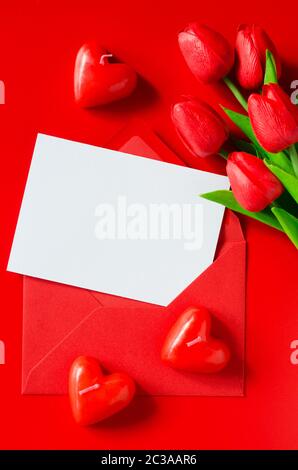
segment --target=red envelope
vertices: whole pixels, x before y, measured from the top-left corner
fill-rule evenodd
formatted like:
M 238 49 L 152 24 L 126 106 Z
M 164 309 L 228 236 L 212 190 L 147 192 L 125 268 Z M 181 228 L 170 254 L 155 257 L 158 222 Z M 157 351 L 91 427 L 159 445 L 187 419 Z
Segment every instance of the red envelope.
M 23 375 L 22 390 L 24 394 L 62 394 L 67 392 L 68 370 L 73 360 L 80 355 L 96 356 L 109 371 L 124 371 L 131 375 L 139 386 L 139 392 L 154 395 L 242 396 L 244 387 L 245 283 L 245 269 L 246 251 L 245 242 L 238 218 L 233 213 L 226 211 L 215 260 L 212 265 L 189 286 L 166 308 L 128 299 L 24 276 L 23 364 Z M 160 352 L 165 337 L 170 327 L 182 311 L 190 305 L 205 305 L 213 314 L 213 334 L 227 341 L 232 351 L 232 359 L 226 370 L 214 375 L 191 374 L 175 371 L 161 363 Z M 156 136 L 143 128 L 136 133 L 130 131 L 129 140 L 126 132 L 118 137 L 112 146 L 129 153 L 160 159 L 172 163 L 183 164 Z

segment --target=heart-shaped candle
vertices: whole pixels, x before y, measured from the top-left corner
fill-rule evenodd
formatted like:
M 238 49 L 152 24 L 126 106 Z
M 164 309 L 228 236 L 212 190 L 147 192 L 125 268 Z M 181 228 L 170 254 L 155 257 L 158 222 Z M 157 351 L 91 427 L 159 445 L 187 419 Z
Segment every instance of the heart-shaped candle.
M 131 401 L 135 393 L 135 386 L 134 382 L 127 374 L 121 373 L 115 373 L 108 375 L 104 375 L 98 361 L 93 357 L 79 356 L 73 363 L 70 370 L 69 379 L 69 394 L 70 402 L 74 418 L 77 423 L 83 425 L 89 425 L 94 424 L 107 418 L 125 408 Z
M 103 48 L 95 43 L 89 43 L 83 45 L 78 52 L 75 63 L 74 80 L 74 92 L 76 103 L 83 107 L 92 107 L 109 103 L 129 96 L 135 88 L 137 80 L 137 76 L 135 72 L 129 65 L 122 63 L 111 62 L 112 54 L 110 54 Z
M 211 325 L 211 317 L 207 309 L 203 307 L 190 307 L 180 316 L 170 330 L 163 345 L 161 357 L 164 362 L 174 368 L 190 372 L 205 373 L 215 373 L 225 368 L 229 361 L 230 357 L 230 352 L 228 347 L 223 341 L 214 338 L 210 335 Z

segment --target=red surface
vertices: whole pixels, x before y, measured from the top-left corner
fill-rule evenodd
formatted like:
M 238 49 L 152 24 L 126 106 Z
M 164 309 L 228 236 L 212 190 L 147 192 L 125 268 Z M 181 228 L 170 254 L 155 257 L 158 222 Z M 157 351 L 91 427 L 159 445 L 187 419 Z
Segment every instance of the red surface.
M 255 21 L 263 25 L 275 41 L 286 65 L 283 72 L 287 92 L 290 81 L 298 78 L 296 1 L 289 1 L 282 7 L 267 0 L 251 0 L 245 12 L 240 2 L 156 1 L 83 1 L 81 7 L 78 1 L 0 1 L 0 78 L 6 83 L 6 105 L 0 106 L 1 126 L 0 152 L 1 156 L 0 190 L 1 230 L 1 298 L 0 337 L 6 344 L 6 365 L 0 365 L 0 390 L 1 448 L 220 448 L 297 448 L 298 403 L 297 398 L 298 367 L 290 364 L 290 342 L 298 337 L 297 300 L 297 252 L 283 235 L 252 221 L 243 221 L 248 243 L 247 349 L 247 382 L 245 398 L 137 398 L 133 408 L 96 429 L 81 429 L 73 423 L 66 397 L 21 397 L 22 278 L 5 272 L 8 256 L 37 130 L 101 146 L 131 116 L 143 117 L 188 162 L 194 161 L 178 141 L 169 119 L 169 104 L 182 93 L 194 93 L 214 99 L 211 89 L 200 87 L 187 70 L 177 48 L 176 34 L 188 21 L 199 19 L 220 30 L 233 41 L 238 23 Z M 100 111 L 83 111 L 75 107 L 72 96 L 72 69 L 76 51 L 85 39 L 97 38 L 137 69 L 144 78 L 133 98 Z M 212 161 L 196 162 L 203 169 L 212 169 Z

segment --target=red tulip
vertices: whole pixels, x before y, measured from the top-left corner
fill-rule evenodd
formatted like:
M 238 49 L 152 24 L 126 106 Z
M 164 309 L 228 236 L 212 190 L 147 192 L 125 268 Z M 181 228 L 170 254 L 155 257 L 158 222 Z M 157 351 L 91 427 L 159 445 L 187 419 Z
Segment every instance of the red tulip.
M 204 157 L 218 152 L 228 137 L 228 133 L 227 126 L 219 115 L 207 104 L 197 99 L 190 97 L 186 97 L 184 101 L 175 104 L 172 108 L 172 120 L 178 134 L 188 149 L 196 156 Z
M 229 72 L 233 65 L 234 59 L 234 53 L 232 48 L 225 38 L 220 34 L 206 26 L 195 23 L 191 23 L 185 30 L 179 33 L 178 38 L 180 49 L 188 66 L 196 78 L 201 81 L 207 83 L 217 81 L 226 76 Z
M 236 74 L 239 84 L 244 88 L 249 90 L 259 88 L 263 83 L 266 60 L 266 50 L 268 49 L 273 54 L 276 64 L 278 77 L 280 75 L 281 69 L 280 62 L 274 45 L 264 30 L 259 25 L 241 25 L 239 28 L 236 40 Z
M 249 97 L 248 104 L 248 110 L 250 118 L 254 131 L 259 142 L 267 151 L 276 153 L 290 146 L 298 141 L 298 109 L 291 101 L 288 95 L 276 84 L 264 85 L 262 96 L 258 94 L 253 94 Z
M 257 157 L 244 152 L 234 152 L 229 155 L 227 163 L 227 172 L 234 195 L 239 204 L 245 209 L 252 212 L 258 212 L 262 210 L 266 207 L 282 194 L 283 188 L 280 182 L 268 169 L 262 160 Z

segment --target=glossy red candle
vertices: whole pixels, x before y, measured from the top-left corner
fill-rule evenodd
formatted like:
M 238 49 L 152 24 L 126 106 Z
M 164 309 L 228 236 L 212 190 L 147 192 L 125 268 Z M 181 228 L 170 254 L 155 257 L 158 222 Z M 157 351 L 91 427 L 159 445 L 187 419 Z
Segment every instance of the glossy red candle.
M 104 375 L 98 361 L 93 357 L 80 356 L 72 364 L 69 375 L 69 397 L 73 415 L 76 422 L 81 425 L 91 425 L 103 420 L 118 412 L 127 406 L 131 401 L 135 393 L 135 385 L 133 381 L 127 374 L 121 373 L 115 373 L 108 375 Z
M 74 93 L 77 104 L 83 107 L 92 107 L 106 104 L 129 96 L 135 88 L 137 80 L 137 76 L 134 70 L 127 64 L 113 61 L 113 56 L 105 49 L 95 43 L 87 43 L 82 46 L 79 51 L 76 58 L 74 74 Z
M 218 372 L 226 367 L 230 359 L 230 352 L 228 346 L 222 341 L 211 336 L 211 317 L 207 309 L 203 307 L 190 307 L 179 317 L 170 330 L 163 345 L 161 356 L 165 363 L 173 368 L 189 372 L 204 373 L 214 373 Z

